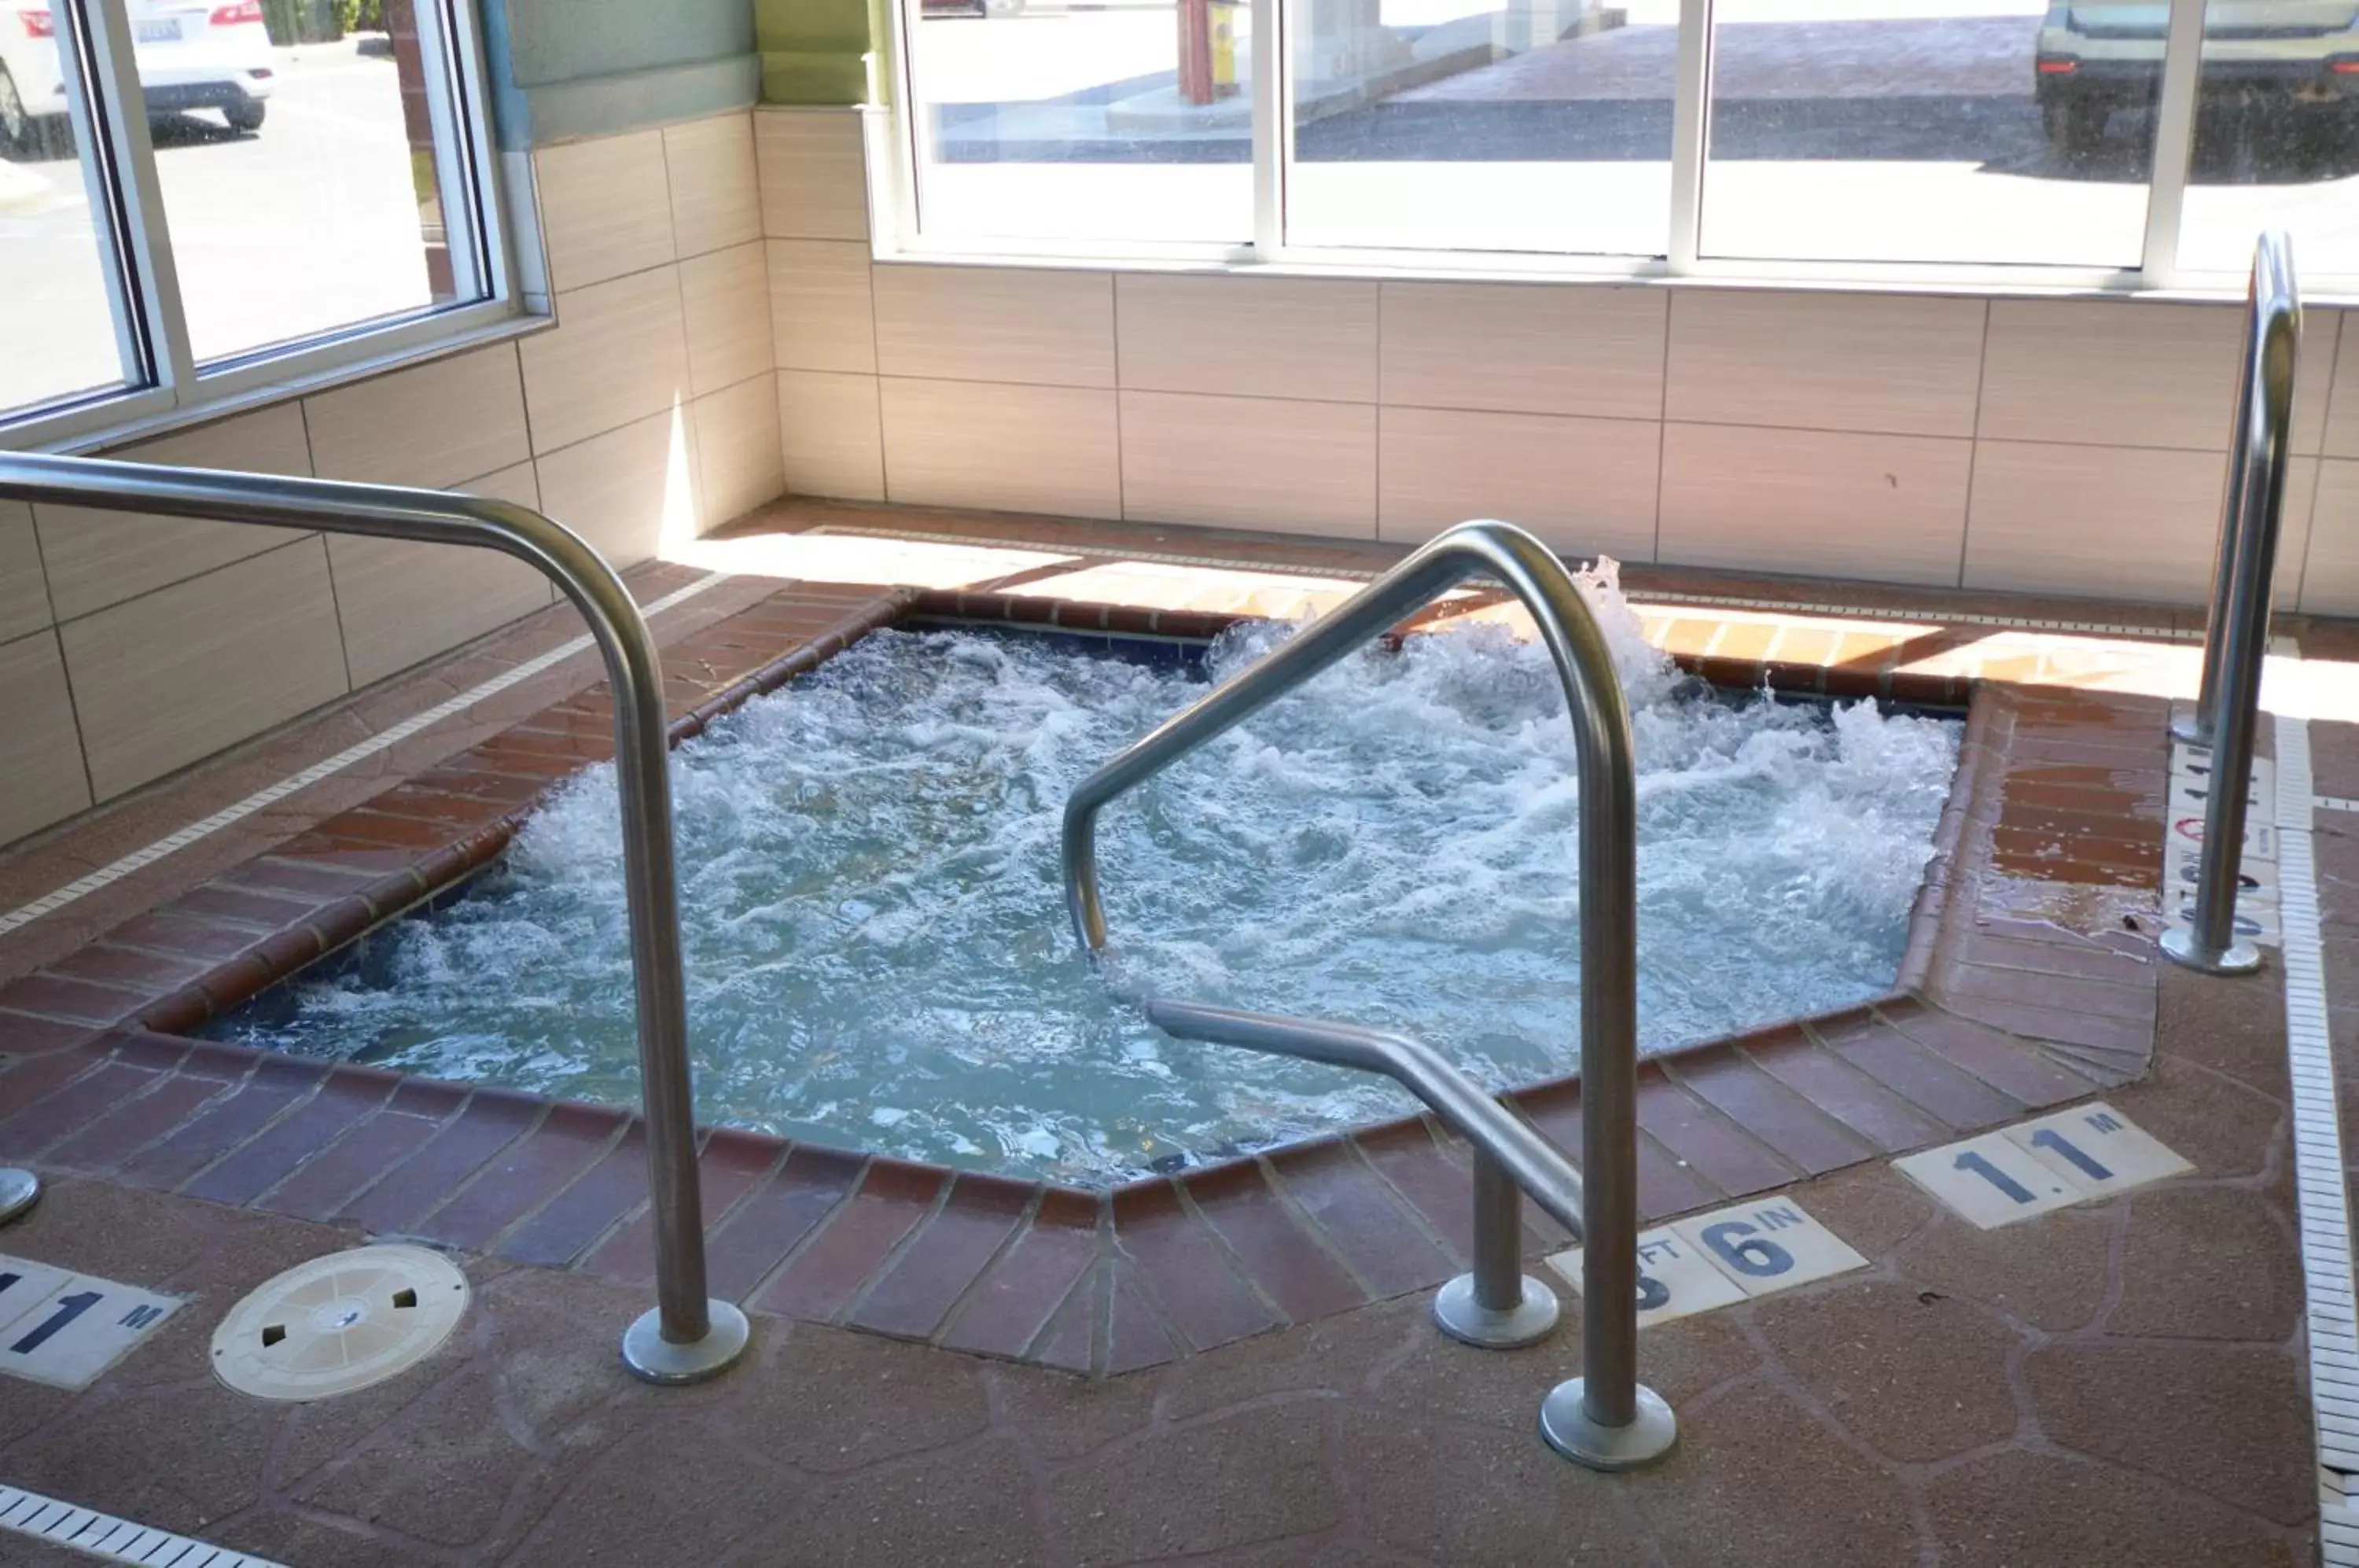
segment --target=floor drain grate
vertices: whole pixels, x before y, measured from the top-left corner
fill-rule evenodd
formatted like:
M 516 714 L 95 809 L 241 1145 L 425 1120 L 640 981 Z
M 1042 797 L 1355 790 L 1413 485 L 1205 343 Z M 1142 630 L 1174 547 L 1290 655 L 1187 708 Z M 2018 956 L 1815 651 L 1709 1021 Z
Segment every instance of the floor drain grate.
M 422 1247 L 382 1244 L 317 1258 L 272 1278 L 234 1305 L 212 1335 L 212 1365 L 217 1377 L 231 1388 L 265 1400 L 306 1401 L 350 1392 L 389 1379 L 431 1355 L 447 1340 L 466 1308 L 470 1294 L 464 1276 L 446 1258 Z
M 147 1568 L 283 1568 L 270 1561 L 0 1484 L 0 1530 L 11 1531 L 103 1560 L 143 1565 Z M 9 1560 L 6 1552 L 0 1550 L 0 1561 Z

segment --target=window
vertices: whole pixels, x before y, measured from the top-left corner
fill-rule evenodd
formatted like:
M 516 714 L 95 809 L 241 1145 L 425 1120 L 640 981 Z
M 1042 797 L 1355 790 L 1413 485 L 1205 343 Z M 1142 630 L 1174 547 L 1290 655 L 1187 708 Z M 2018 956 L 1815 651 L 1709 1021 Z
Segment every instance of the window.
M 32 419 L 63 433 L 165 414 L 263 384 L 289 381 L 420 344 L 507 313 L 512 297 L 494 241 L 489 150 L 476 92 L 472 8 L 465 0 L 363 0 L 360 30 L 338 38 L 288 37 L 340 8 L 250 0 L 0 0 L 0 419 L 17 441 Z
M 1169 252 L 1283 262 L 1490 265 L 1609 274 L 2012 280 L 2237 289 L 2262 226 L 2288 227 L 2307 287 L 2321 297 L 2359 290 L 2359 0 L 1196 0 L 1085 7 L 1053 0 L 898 0 L 908 160 L 901 244 L 912 250 L 1074 253 L 1094 242 L 1196 242 Z
M 1649 256 L 1667 245 L 1678 14 L 1676 5 L 1649 0 L 1610 10 L 1598 0 L 1386 0 L 1362 5 L 1297 0 L 1298 36 L 1305 41 L 1294 65 L 1294 171 L 1288 190 L 1289 237 L 1310 245 Z
M 1831 6 L 1788 0 L 1716 0 L 1712 49 L 1710 124 L 1700 249 L 1706 256 L 1773 259 L 2136 267 L 2141 255 L 2153 141 L 2151 82 L 2121 85 L 2116 129 L 2096 103 L 2049 90 L 2072 80 L 2041 73 L 2057 43 L 2039 0 L 1854 0 Z M 2067 18 L 2088 15 L 2085 0 L 2057 6 Z
M 2282 226 L 2295 237 L 2295 262 L 2300 278 L 2359 275 L 2359 4 L 2257 0 L 2212 0 L 2207 7 L 2194 120 L 2193 149 L 2176 261 L 2181 273 L 2243 272 L 2249 265 L 2250 234 L 2266 225 Z
M 1254 233 L 1251 60 L 1242 6 L 1192 0 L 1121 7 L 1027 6 L 1021 0 L 908 0 L 903 10 L 905 53 L 912 65 L 912 125 L 922 226 L 930 234 L 984 239 L 1245 242 Z

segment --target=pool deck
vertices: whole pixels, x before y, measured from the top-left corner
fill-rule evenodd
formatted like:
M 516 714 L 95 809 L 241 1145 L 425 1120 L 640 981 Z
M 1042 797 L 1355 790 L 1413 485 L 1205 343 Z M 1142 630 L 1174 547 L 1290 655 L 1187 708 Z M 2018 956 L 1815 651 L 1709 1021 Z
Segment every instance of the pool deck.
M 86 1394 L 0 1383 L 0 1480 L 292 1563 L 392 1562 L 2276 1563 L 2312 1562 L 2320 1511 L 2280 964 L 2256 981 L 2211 981 L 2155 963 L 2171 694 L 2191 685 L 2196 617 L 2179 612 L 1632 570 L 1624 582 L 1657 644 L 1719 681 L 1974 704 L 1967 754 L 1899 989 L 1879 1005 L 1678 1055 L 1647 1075 L 1641 1202 L 1658 1219 L 1777 1192 L 1865 1257 L 1866 1269 L 1644 1331 L 1641 1370 L 1680 1410 L 1682 1448 L 1657 1473 L 1609 1481 L 1562 1466 L 1531 1432 L 1538 1395 L 1578 1364 L 1578 1328 L 1505 1356 L 1444 1343 L 1424 1319 L 1431 1285 L 1463 1266 L 1464 1150 L 1420 1120 L 1098 1196 L 716 1132 L 704 1150 L 716 1287 L 756 1313 L 757 1363 L 693 1392 L 641 1388 L 614 1364 L 619 1326 L 645 1304 L 650 1258 L 636 1125 L 621 1113 L 265 1057 L 174 1035 L 496 855 L 521 810 L 608 745 L 594 655 L 579 651 L 408 734 L 397 727 L 579 635 L 555 612 L 0 857 L 0 1157 L 42 1168 L 55 1188 L 0 1249 L 198 1298 Z M 634 579 L 650 602 L 729 572 L 657 619 L 679 734 L 912 611 L 1171 636 L 1330 604 L 1399 553 L 1381 546 L 799 503 Z M 247 1401 L 212 1382 L 202 1346 L 229 1301 L 288 1262 L 384 1235 L 426 1236 L 464 1256 L 483 1294 L 453 1345 L 388 1386 L 295 1411 Z M 1892 1156 L 2097 1096 L 2194 1164 L 2192 1174 L 1981 1232 L 1892 1169 Z M 2357 796 L 2359 679 L 2353 627 L 2288 622 L 2321 797 Z M 2327 1014 L 2345 1083 L 2359 999 L 2359 812 L 2314 812 Z M 1557 1083 L 1526 1097 L 1536 1121 L 1571 1142 L 1578 1087 Z M 255 792 L 355 746 L 367 756 L 255 807 Z M 245 812 L 152 857 L 135 853 L 227 810 Z

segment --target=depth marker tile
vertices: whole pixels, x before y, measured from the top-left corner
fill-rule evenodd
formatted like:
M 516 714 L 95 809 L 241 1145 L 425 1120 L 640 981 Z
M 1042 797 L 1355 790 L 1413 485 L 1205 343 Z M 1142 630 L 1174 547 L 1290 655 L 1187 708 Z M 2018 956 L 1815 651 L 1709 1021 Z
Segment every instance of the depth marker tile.
M 1723 1307 L 1865 1267 L 1867 1260 L 1790 1199 L 1754 1200 L 1640 1234 L 1637 1244 L 1640 1266 L 1639 1327 Z M 1579 1292 L 1583 1249 L 1576 1247 L 1549 1257 L 1547 1262 Z

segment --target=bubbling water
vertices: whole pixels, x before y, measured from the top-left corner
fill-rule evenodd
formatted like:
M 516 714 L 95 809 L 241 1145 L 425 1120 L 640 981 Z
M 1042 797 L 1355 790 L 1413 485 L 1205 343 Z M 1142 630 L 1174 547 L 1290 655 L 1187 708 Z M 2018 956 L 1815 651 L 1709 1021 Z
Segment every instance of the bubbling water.
M 1203 670 L 1080 651 L 1056 638 L 954 630 L 876 632 L 809 676 L 720 723 L 674 757 L 684 935 L 700 1116 L 788 1136 L 1061 1180 L 1110 1181 L 1397 1113 L 1408 1102 L 1387 1083 L 1337 1070 L 1171 1040 L 1143 1023 L 1074 945 L 1060 884 L 1060 812 L 1076 781 L 1203 691 Z M 1353 657 L 1105 811 L 1099 859 L 1123 988 L 1400 1029 L 1429 1040 L 1491 1086 L 1563 1073 L 1578 1062 L 1577 795 L 1560 688 L 1544 650 L 1484 625 Z M 1935 719 L 1727 697 L 1684 678 L 1642 639 L 1608 569 L 1586 581 L 1631 702 L 1637 762 L 1641 1044 L 1652 1051 L 1851 1003 L 1889 985 L 1956 754 L 1957 725 Z M 353 963 L 230 1024 L 248 1042 L 592 1100 L 635 1102 L 638 1079 L 614 773 L 599 767 L 560 788 L 496 869 L 461 900 L 371 936 Z M 1219 680 L 1291 633 L 1255 624 L 1220 639 L 1204 662 Z

